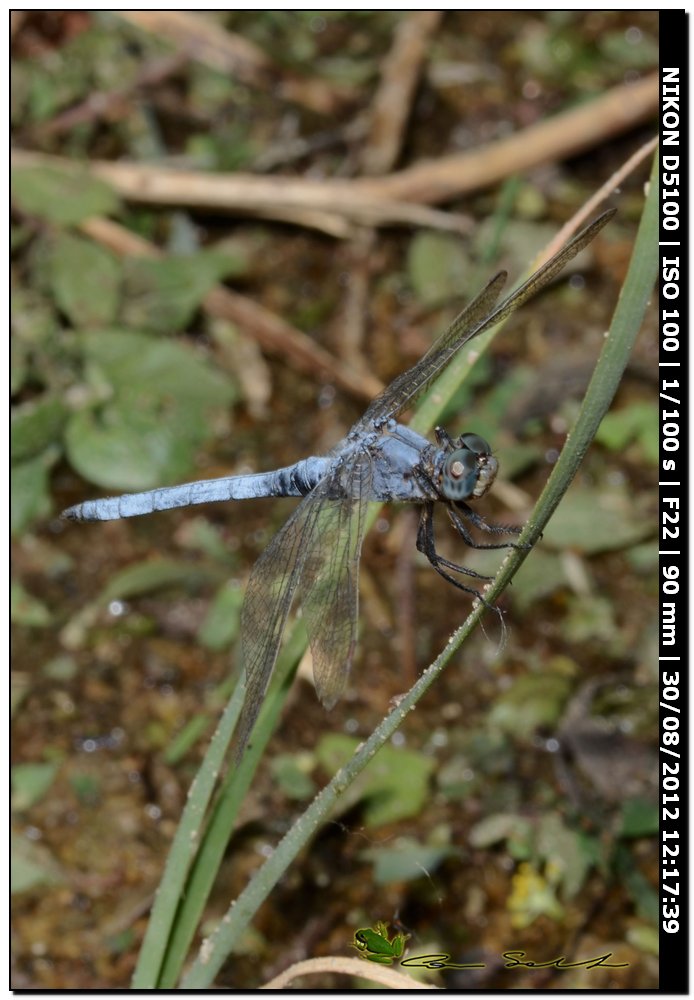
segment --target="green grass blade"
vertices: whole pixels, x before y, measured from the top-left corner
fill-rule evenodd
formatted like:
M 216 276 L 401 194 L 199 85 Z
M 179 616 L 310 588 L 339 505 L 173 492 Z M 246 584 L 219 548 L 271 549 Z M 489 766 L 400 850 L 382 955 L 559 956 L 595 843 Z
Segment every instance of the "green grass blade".
M 302 627 L 296 627 L 278 661 L 275 674 L 253 734 L 253 744 L 244 757 L 242 765 L 229 770 L 210 816 L 210 804 L 225 763 L 229 759 L 231 742 L 242 707 L 245 690 L 243 684 L 238 684 L 222 716 L 191 788 L 181 819 L 172 843 L 131 984 L 131 989 L 157 989 L 175 981 L 180 972 L 234 825 L 237 812 L 264 749 L 274 730 L 297 664 L 305 645 Z
M 229 744 L 243 704 L 243 686 L 238 684 L 237 690 L 229 701 L 210 743 L 204 762 L 192 785 L 187 802 L 171 846 L 160 885 L 158 889 L 132 981 L 132 989 L 155 989 L 180 899 L 183 893 L 187 876 L 195 857 L 210 800 L 213 794 L 219 772 L 228 753 Z
M 250 786 L 257 766 L 274 731 L 305 647 L 305 629 L 297 624 L 280 655 L 248 748 L 238 764 L 231 767 L 225 777 L 195 858 L 172 929 L 157 986 L 164 989 L 174 987 L 180 974 L 233 831 L 239 809 Z

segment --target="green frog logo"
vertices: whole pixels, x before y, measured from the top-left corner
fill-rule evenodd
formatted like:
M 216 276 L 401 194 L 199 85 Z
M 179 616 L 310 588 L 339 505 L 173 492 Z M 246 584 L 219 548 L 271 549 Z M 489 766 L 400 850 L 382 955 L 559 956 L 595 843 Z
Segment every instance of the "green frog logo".
M 352 946 L 356 948 L 364 959 L 379 964 L 390 965 L 402 956 L 407 936 L 397 932 L 390 940 L 387 923 L 379 921 L 374 928 L 360 928 L 355 933 Z

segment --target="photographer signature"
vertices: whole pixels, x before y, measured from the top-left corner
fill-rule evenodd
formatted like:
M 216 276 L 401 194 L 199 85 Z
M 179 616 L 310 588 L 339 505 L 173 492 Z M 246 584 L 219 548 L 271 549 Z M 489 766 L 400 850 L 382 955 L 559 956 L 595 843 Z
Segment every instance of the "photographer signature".
M 506 961 L 503 967 L 507 969 L 517 968 L 532 969 L 545 969 L 552 968 L 566 971 L 580 968 L 593 969 L 598 967 L 607 968 L 625 968 L 630 963 L 612 963 L 608 961 L 612 956 L 611 952 L 597 957 L 573 962 L 567 962 L 564 956 L 542 962 L 525 959 L 526 951 L 508 951 L 501 954 Z M 451 961 L 449 955 L 445 953 L 436 953 L 430 955 L 414 956 L 400 961 L 400 966 L 434 969 L 450 969 L 465 970 L 485 968 L 485 963 L 456 963 Z

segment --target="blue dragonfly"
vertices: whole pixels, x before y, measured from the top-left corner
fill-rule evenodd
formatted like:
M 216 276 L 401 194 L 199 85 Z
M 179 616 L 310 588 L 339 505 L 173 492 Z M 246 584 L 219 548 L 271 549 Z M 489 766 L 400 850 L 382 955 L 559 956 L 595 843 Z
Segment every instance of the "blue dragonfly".
M 433 522 L 435 505 L 444 506 L 453 527 L 468 545 L 477 548 L 515 548 L 516 542 L 476 543 L 467 525 L 496 536 L 520 530 L 489 524 L 469 505 L 489 492 L 499 467 L 489 444 L 475 433 L 465 433 L 454 439 L 437 427 L 435 444 L 395 419 L 431 386 L 464 344 L 508 317 L 556 276 L 594 238 L 615 213 L 608 210 L 588 225 L 501 303 L 496 304 L 507 276 L 503 271 L 494 276 L 415 365 L 397 377 L 372 402 L 347 435 L 328 455 L 308 457 L 288 467 L 262 473 L 224 477 L 114 497 L 86 501 L 63 511 L 63 517 L 76 521 L 101 521 L 144 515 L 152 512 L 210 502 L 278 497 L 304 498 L 261 555 L 250 575 L 241 614 L 240 649 L 247 687 L 238 745 L 244 749 L 259 712 L 278 654 L 285 625 L 294 600 L 298 597 L 309 638 L 317 693 L 326 708 L 332 708 L 344 691 L 356 645 L 358 614 L 358 569 L 369 501 L 417 503 L 422 508 L 416 546 L 445 580 L 484 601 L 472 581 L 489 579 L 441 556 L 436 549 Z

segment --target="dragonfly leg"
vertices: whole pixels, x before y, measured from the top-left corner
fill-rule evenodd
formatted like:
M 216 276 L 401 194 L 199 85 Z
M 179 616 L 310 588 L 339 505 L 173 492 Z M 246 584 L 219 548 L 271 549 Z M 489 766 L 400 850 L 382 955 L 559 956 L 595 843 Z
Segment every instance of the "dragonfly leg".
M 429 501 L 423 505 L 419 528 L 416 543 L 417 550 L 423 553 L 437 572 L 445 579 L 455 586 L 484 600 L 479 593 L 473 588 L 466 586 L 446 572 L 446 569 L 488 582 L 493 577 L 486 576 L 449 561 L 436 551 L 433 521 L 433 502 Z
M 494 543 L 485 544 L 476 542 L 471 535 L 460 514 L 462 514 L 476 527 L 483 531 L 493 534 L 519 534 L 523 529 L 519 527 L 489 524 L 476 512 L 461 500 L 453 504 L 448 505 L 447 510 L 450 519 L 455 529 L 469 546 L 478 549 L 497 549 L 512 548 L 525 550 L 531 547 L 530 545 L 521 546 L 514 542 Z
M 454 447 L 453 441 L 448 433 L 444 428 L 437 426 L 435 429 L 435 434 L 439 447 L 452 451 Z

